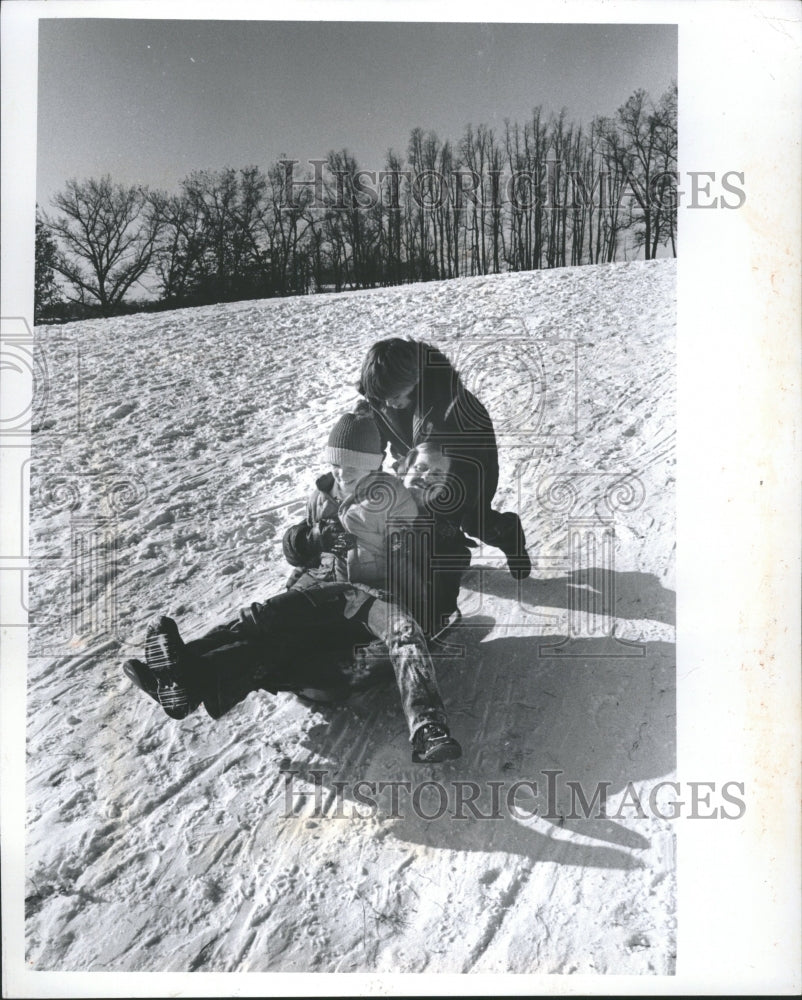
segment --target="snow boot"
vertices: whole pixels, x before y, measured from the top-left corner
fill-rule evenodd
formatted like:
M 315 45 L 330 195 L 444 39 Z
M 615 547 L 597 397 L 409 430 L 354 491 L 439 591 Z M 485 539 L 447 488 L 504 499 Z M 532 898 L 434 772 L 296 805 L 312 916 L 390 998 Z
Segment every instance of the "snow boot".
M 436 763 L 459 758 L 462 754 L 461 746 L 450 734 L 446 726 L 438 723 L 430 723 L 422 726 L 414 734 L 412 741 L 412 763 Z
M 123 671 L 131 682 L 151 698 L 155 702 L 159 703 L 157 694 L 158 688 L 158 683 L 154 674 L 147 668 L 146 664 L 136 659 L 129 659 L 124 662 L 122 667 Z
M 176 623 L 170 618 L 162 616 L 148 627 L 145 646 L 147 671 L 154 677 L 156 684 L 155 698 L 169 717 L 181 720 L 197 707 L 199 699 L 190 692 L 185 667 L 184 644 L 180 637 Z
M 499 515 L 499 527 L 488 540 L 492 544 L 497 545 L 505 554 L 509 571 L 515 580 L 521 580 L 530 576 L 531 570 L 531 561 L 526 549 L 526 540 L 519 516 L 513 512 L 505 512 Z
M 136 659 L 130 659 L 124 662 L 122 669 L 131 682 L 146 694 L 155 702 L 160 705 L 168 716 L 174 719 L 181 719 L 190 713 L 181 707 L 177 708 L 164 706 L 160 699 L 160 685 L 156 675 L 150 670 L 146 664 Z M 191 700 L 189 712 L 197 706 L 197 702 L 193 705 Z

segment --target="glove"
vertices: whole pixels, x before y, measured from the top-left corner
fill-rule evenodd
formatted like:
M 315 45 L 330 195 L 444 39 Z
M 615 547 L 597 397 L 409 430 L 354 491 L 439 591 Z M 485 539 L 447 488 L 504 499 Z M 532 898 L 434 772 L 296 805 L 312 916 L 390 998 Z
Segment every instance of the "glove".
M 337 518 L 320 522 L 319 534 L 322 551 L 332 553 L 339 557 L 345 557 L 349 549 L 356 548 L 356 537 L 344 529 Z
M 290 528 L 285 532 L 282 543 L 283 551 L 286 560 L 291 566 L 306 568 L 316 568 L 320 562 L 320 553 L 319 540 L 315 538 L 314 529 L 309 527 L 305 521 Z

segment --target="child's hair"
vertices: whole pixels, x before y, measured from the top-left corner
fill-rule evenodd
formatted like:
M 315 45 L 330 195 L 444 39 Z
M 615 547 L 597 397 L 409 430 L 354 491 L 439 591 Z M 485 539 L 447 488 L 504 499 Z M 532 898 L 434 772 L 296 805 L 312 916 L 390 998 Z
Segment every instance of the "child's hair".
M 402 459 L 399 470 L 402 474 L 406 474 L 417 462 L 421 446 L 425 446 L 431 454 L 443 458 L 451 466 L 451 459 L 444 451 L 441 445 L 437 442 L 426 440 L 411 449 Z
M 363 362 L 358 390 L 363 396 L 372 401 L 382 401 L 418 382 L 420 375 L 420 345 L 414 341 L 397 338 L 389 338 L 375 343 L 370 347 Z
M 356 387 L 358 392 L 374 406 L 383 402 L 413 385 L 417 385 L 424 373 L 448 380 L 450 394 L 454 397 L 464 392 L 460 376 L 448 358 L 438 349 L 425 342 L 412 339 L 390 338 L 373 343 L 369 349 L 363 362 L 360 379 Z

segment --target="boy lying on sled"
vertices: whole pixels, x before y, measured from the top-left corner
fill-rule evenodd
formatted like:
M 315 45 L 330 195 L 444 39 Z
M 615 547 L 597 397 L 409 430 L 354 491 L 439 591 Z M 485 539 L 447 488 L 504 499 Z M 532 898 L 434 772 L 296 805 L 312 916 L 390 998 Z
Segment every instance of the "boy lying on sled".
M 331 431 L 326 450 L 332 472 L 320 478 L 308 502 L 306 521 L 286 531 L 283 550 L 295 568 L 286 591 L 241 611 L 238 620 L 218 627 L 199 639 L 183 642 L 175 622 L 164 615 L 147 630 L 145 662 L 130 659 L 122 667 L 129 678 L 158 703 L 171 718 L 182 719 L 202 703 L 211 717 L 219 718 L 253 691 L 321 689 L 346 693 L 364 683 L 353 663 L 369 668 L 389 658 L 409 730 L 413 762 L 433 762 L 460 757 L 461 747 L 450 734 L 424 629 L 431 635 L 456 608 L 459 579 L 471 556 L 463 535 L 448 518 L 447 460 L 435 449 L 419 448 L 403 480 L 380 471 L 384 455 L 378 430 L 369 414 L 345 414 Z

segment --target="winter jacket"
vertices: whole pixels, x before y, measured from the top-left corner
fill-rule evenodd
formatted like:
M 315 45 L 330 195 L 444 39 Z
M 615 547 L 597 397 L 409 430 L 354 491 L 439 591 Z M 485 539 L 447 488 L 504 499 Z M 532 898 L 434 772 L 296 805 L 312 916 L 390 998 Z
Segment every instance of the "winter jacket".
M 379 588 L 389 587 L 388 533 L 410 531 L 418 517 L 418 506 L 413 496 L 398 478 L 383 472 L 376 472 L 362 479 L 351 497 L 345 500 L 339 509 L 339 517 L 344 529 L 355 537 L 357 543 L 347 553 L 348 580 Z
M 392 528 L 409 529 L 418 517 L 418 508 L 413 496 L 396 477 L 378 471 L 363 477 L 352 496 L 341 502 L 333 496 L 334 478 L 330 473 L 320 477 L 307 502 L 307 515 L 305 521 L 288 529 L 283 540 L 284 554 L 290 564 L 309 571 L 318 579 L 353 582 L 380 589 L 387 589 L 389 575 L 387 537 Z M 321 524 L 338 519 L 343 530 L 353 537 L 347 552 L 325 552 L 321 550 Z
M 471 561 L 471 554 L 469 544 L 462 530 L 446 517 L 422 514 L 415 525 L 416 552 L 406 557 L 415 565 L 416 571 L 410 578 L 417 590 L 405 594 L 406 602 L 425 634 L 429 635 L 437 632 L 447 619 L 457 610 L 462 578 Z
M 307 502 L 307 515 L 305 521 L 286 530 L 283 545 L 285 557 L 296 569 L 287 582 L 287 588 L 308 588 L 318 582 L 350 581 L 356 583 L 367 593 L 388 592 L 411 611 L 426 634 L 437 631 L 442 621 L 456 610 L 462 575 L 470 563 L 471 555 L 464 534 L 449 520 L 420 511 L 411 494 L 397 478 L 378 471 L 362 479 L 353 496 L 340 503 L 332 494 L 334 479 L 330 473 L 320 477 Z M 320 523 L 337 515 L 344 530 L 354 536 L 354 545 L 345 556 L 320 551 Z M 387 547 L 387 533 L 395 531 L 394 547 Z

